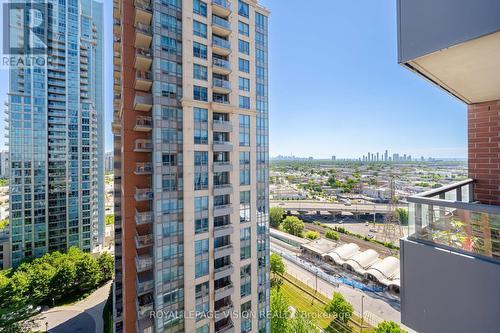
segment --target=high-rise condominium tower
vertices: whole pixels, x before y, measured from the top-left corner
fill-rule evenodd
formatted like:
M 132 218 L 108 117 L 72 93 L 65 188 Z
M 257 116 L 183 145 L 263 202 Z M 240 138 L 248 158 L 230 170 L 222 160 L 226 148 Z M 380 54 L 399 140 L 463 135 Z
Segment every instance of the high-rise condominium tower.
M 266 314 L 269 309 L 268 164 L 268 12 L 255 1 L 219 0 L 114 0 L 115 102 L 114 124 L 115 152 L 116 281 L 115 286 L 115 328 L 117 332 L 204 332 L 269 332 L 269 321 Z M 253 315 L 243 318 L 234 314 L 249 311 Z
M 92 0 L 52 1 L 44 1 L 43 23 L 36 29 L 47 37 L 46 60 L 24 67 L 11 67 L 8 111 L 10 159 L 10 232 L 12 251 L 12 263 L 15 267 L 23 258 L 42 255 L 49 251 L 65 251 L 73 245 L 89 252 L 104 236 L 103 166 L 103 27 L 102 4 Z M 29 9 L 10 12 L 15 22 L 29 21 Z

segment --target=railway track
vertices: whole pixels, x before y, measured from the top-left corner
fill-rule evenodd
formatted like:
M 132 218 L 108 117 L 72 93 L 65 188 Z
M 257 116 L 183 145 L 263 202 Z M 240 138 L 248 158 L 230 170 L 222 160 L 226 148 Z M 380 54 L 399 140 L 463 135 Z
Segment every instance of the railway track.
M 376 251 L 384 257 L 391 256 L 395 256 L 399 255 L 399 250 L 393 250 L 389 249 L 382 245 L 371 242 L 364 241 L 354 236 L 343 234 L 344 233 L 337 232 L 339 236 L 341 241 L 345 243 L 353 243 L 358 245 L 361 250 L 365 250 L 372 249 Z M 325 228 L 315 225 L 312 223 L 305 222 L 305 229 L 308 231 L 314 231 L 318 232 L 323 236 L 325 236 L 326 232 Z

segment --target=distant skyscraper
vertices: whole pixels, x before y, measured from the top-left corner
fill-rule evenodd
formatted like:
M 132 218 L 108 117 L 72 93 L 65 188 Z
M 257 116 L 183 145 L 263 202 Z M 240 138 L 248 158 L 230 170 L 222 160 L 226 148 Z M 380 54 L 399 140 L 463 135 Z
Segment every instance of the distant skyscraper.
M 388 161 L 389 156 L 388 155 L 388 150 L 385 150 L 384 157 L 384 161 Z
M 47 49 L 48 61 L 41 64 L 35 61 L 31 67 L 14 67 L 10 68 L 9 111 L 9 135 L 11 175 L 10 180 L 10 235 L 12 247 L 12 265 L 16 267 L 24 258 L 42 255 L 50 251 L 65 251 L 73 245 L 89 252 L 102 241 L 104 234 L 103 132 L 104 128 L 103 79 L 103 26 L 102 3 L 90 0 L 57 1 L 49 0 L 50 20 L 46 20 Z
M 336 157 L 334 154 L 332 157 L 332 161 L 336 161 Z
M 1 152 L 0 153 L 0 177 L 4 178 L 8 178 L 10 173 L 9 170 L 10 170 L 9 163 L 9 152 L 7 151 L 3 151 Z
M 109 152 L 105 154 L 105 172 L 109 172 L 113 171 L 114 168 L 113 163 L 113 152 Z

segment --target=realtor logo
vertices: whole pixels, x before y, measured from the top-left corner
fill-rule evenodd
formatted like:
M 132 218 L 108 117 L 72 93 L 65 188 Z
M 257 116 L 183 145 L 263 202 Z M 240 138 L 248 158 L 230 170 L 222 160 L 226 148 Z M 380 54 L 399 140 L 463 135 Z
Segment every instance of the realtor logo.
M 25 0 L 27 1 L 15 1 L 7 3 L 3 3 L 3 51 L 2 66 L 29 66 L 37 64 L 42 65 L 46 63 L 47 47 L 47 38 L 49 26 L 48 21 L 52 7 L 45 2 Z

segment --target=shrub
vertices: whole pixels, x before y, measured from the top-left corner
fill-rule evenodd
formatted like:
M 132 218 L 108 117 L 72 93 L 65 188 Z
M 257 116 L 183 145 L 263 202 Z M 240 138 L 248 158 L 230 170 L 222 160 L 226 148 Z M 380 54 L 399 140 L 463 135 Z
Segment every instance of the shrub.
M 312 240 L 318 239 L 320 236 L 319 232 L 313 231 L 309 231 L 305 233 L 305 237 Z
M 282 225 L 282 229 L 286 232 L 293 235 L 300 237 L 302 237 L 302 233 L 304 229 L 304 222 L 298 218 L 294 216 L 288 216 L 283 220 Z
M 339 240 L 340 237 L 339 237 L 338 233 L 332 230 L 328 230 L 325 235 L 326 238 L 333 240 Z

